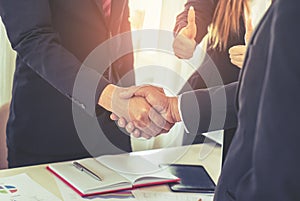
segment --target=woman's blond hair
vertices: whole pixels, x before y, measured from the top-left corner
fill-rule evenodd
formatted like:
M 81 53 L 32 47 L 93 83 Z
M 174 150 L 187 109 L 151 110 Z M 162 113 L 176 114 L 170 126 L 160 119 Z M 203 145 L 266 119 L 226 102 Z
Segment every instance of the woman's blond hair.
M 211 46 L 210 48 L 221 50 L 223 50 L 227 48 L 229 38 L 233 33 L 233 36 L 239 36 L 241 28 L 240 23 L 241 17 L 244 17 L 244 13 L 245 9 L 249 13 L 248 0 L 219 0 L 215 10 L 212 23 L 209 28 L 209 39 Z

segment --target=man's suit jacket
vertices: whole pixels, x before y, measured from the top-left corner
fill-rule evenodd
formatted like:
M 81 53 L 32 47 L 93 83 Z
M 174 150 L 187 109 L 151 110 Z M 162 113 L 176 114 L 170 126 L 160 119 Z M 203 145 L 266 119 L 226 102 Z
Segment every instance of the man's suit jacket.
M 300 160 L 298 155 L 300 138 L 299 131 L 300 97 L 299 93 L 300 79 L 299 57 L 300 35 L 299 17 L 300 3 L 295 0 L 277 0 L 273 4 L 261 22 L 254 34 L 250 43 L 243 69 L 240 76 L 240 82 L 234 86 L 227 86 L 226 89 L 237 88 L 237 97 L 236 101 L 238 121 L 238 127 L 227 156 L 218 184 L 215 195 L 215 201 L 264 201 L 268 200 L 277 201 L 294 201 L 300 199 L 299 187 L 300 175 L 298 168 L 300 164 Z M 181 104 L 184 118 L 188 126 L 194 127 L 196 122 L 187 117 L 194 115 L 187 105 L 193 105 L 190 93 L 182 96 Z M 201 120 L 210 113 L 203 109 L 205 100 L 209 98 L 206 92 L 199 90 L 196 94 L 200 109 Z M 226 121 L 225 127 L 229 125 L 231 121 Z M 217 94 L 218 89 L 214 89 L 214 95 Z M 228 90 L 228 95 L 235 90 Z M 228 108 L 229 113 L 235 111 Z M 185 110 L 187 108 L 189 115 Z
M 87 87 L 77 96 L 73 96 L 74 81 L 82 63 L 93 50 L 103 42 L 117 34 L 130 31 L 128 0 L 112 1 L 112 6 L 110 22 L 106 21 L 103 14 L 101 0 L 30 0 L 26 1 L 16 0 L 0 0 L 0 12 L 13 48 L 17 53 L 16 69 L 14 78 L 10 116 L 7 131 L 7 137 L 8 147 L 11 152 L 21 152 L 45 157 L 44 161 L 36 161 L 31 163 L 51 162 L 46 159 L 50 155 L 55 160 L 64 160 L 87 156 L 87 152 L 81 143 L 74 125 L 72 114 L 72 102 L 76 104 L 75 109 L 80 111 L 83 124 L 86 130 L 86 135 L 93 135 L 98 125 L 89 122 L 94 118 L 97 101 L 104 87 L 110 82 L 116 83 L 123 76 L 131 72 L 126 86 L 134 84 L 134 77 L 132 73 L 133 65 L 133 57 L 131 53 L 116 61 L 110 69 L 108 80 L 104 79 L 98 71 L 94 68 L 82 68 L 82 73 L 86 86 L 99 86 L 94 94 L 91 88 Z M 128 137 L 120 133 L 118 128 L 108 119 L 108 113 L 102 109 L 99 119 L 103 130 L 117 146 L 130 151 L 130 142 Z M 126 41 L 119 41 L 119 46 L 132 48 L 131 40 Z M 86 100 L 92 95 L 95 100 L 92 104 Z M 99 142 L 101 147 L 101 136 Z

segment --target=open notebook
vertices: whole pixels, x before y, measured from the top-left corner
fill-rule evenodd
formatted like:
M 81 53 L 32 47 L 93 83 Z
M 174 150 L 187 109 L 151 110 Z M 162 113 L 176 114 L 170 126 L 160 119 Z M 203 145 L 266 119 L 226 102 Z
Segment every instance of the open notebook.
M 108 155 L 97 158 L 89 158 L 76 161 L 103 179 L 100 181 L 81 171 L 74 167 L 72 162 L 59 163 L 50 165 L 46 168 L 53 173 L 67 184 L 81 196 L 89 196 L 99 194 L 109 193 L 123 190 L 127 190 L 145 186 L 162 184 L 166 183 L 177 182 L 180 180 L 165 169 L 161 169 L 141 156 L 126 154 L 121 155 Z

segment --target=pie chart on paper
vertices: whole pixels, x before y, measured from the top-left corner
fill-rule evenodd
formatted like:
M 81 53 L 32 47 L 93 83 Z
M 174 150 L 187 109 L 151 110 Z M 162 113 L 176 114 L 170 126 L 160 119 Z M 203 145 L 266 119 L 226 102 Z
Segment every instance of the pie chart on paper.
M 15 186 L 9 185 L 0 185 L 0 194 L 12 194 L 17 192 L 18 190 Z

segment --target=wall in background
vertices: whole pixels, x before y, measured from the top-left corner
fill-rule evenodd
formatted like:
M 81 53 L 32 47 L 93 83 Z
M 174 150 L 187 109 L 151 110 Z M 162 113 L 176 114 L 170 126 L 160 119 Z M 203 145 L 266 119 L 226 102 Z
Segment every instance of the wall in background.
M 10 101 L 11 97 L 12 83 L 14 70 L 15 68 L 15 62 L 16 54 L 12 49 L 8 40 L 4 26 L 0 17 L 0 70 L 0 106 L 1 106 L 5 103 Z

